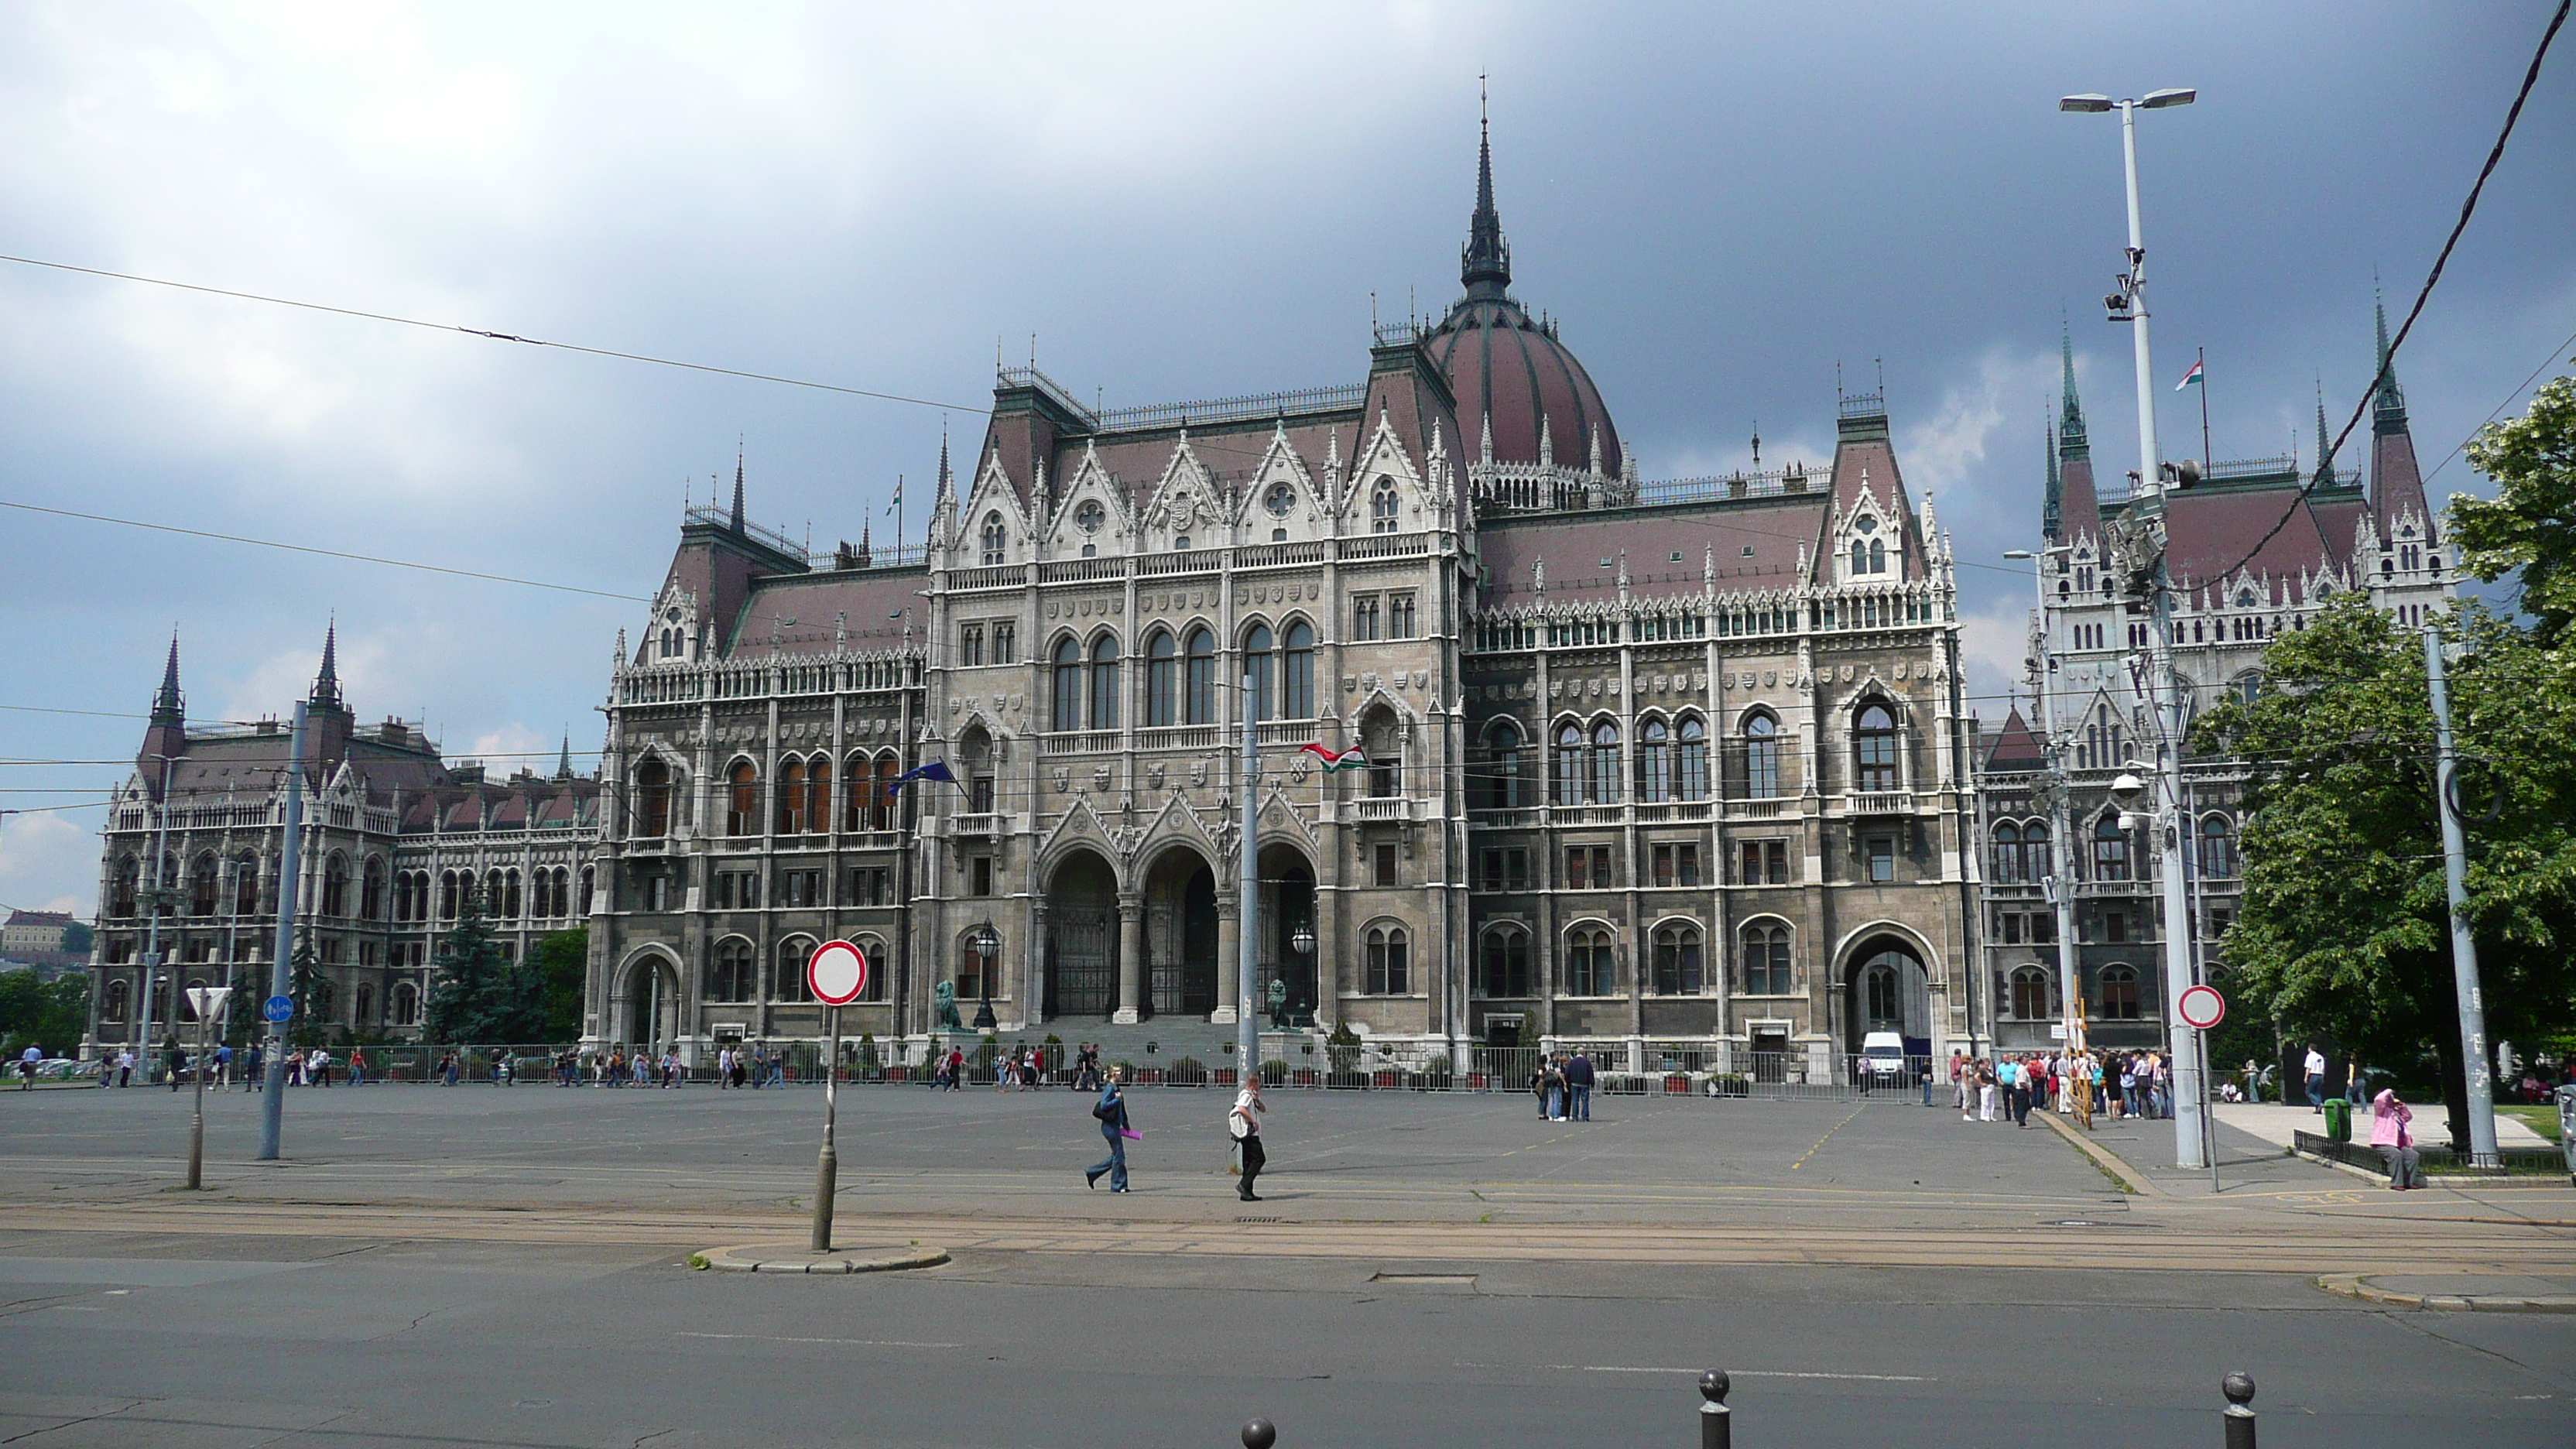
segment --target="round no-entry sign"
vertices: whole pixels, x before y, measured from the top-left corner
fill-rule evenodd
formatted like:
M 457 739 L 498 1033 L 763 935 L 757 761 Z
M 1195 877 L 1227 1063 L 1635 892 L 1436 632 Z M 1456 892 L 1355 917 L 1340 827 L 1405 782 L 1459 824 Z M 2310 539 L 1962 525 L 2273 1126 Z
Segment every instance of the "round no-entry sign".
M 2195 985 L 2186 989 L 2179 998 L 2178 1007 L 2180 1018 L 2185 1025 L 2197 1030 L 2209 1030 L 2219 1025 L 2225 1017 L 2225 1001 L 2216 989 L 2206 985 Z
M 836 939 L 822 944 L 812 955 L 807 968 L 808 982 L 814 996 L 825 1004 L 838 1007 L 856 1001 L 864 991 L 868 980 L 868 964 L 863 952 L 854 943 Z

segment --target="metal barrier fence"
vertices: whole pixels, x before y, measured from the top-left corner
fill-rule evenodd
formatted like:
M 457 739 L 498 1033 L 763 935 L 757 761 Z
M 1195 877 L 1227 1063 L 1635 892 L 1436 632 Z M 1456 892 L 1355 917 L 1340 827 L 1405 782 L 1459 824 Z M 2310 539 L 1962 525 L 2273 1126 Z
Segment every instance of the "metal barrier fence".
M 1696 1413 L 1699 1449 L 1731 1449 L 1736 1408 L 1725 1403 L 1732 1385 L 1725 1371 L 1710 1370 L 1700 1374 L 1697 1386 L 1702 1399 Z M 2222 1449 L 2257 1449 L 2257 1417 L 2251 1405 L 2257 1389 L 2252 1375 L 2240 1370 L 2224 1375 L 2220 1388 L 2227 1405 L 2220 1411 Z M 1276 1449 L 1279 1437 L 1276 1425 L 1264 1418 L 1254 1418 L 1243 1425 L 1239 1436 L 1244 1449 Z
M 2294 1130 L 2293 1148 L 2296 1152 L 2348 1165 L 2384 1178 L 2391 1174 L 2380 1150 L 2365 1143 L 2339 1142 L 2320 1134 Z M 2558 1175 L 2569 1172 L 2569 1164 L 2559 1148 L 2499 1148 L 2500 1170 L 2508 1174 Z M 2470 1174 L 2479 1171 L 2468 1164 L 2467 1155 L 2443 1146 L 2416 1145 L 2422 1170 L 2427 1173 Z

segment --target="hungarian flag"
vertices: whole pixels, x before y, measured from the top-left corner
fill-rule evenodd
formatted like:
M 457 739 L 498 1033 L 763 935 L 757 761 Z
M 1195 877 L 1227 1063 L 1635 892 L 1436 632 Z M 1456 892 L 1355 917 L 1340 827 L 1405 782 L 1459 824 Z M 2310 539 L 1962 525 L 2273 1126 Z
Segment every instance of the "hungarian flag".
M 2177 384 L 2175 390 L 2179 391 L 2186 387 L 2203 383 L 2203 361 L 2197 360 Z
M 1301 746 L 1303 750 L 1316 756 L 1321 761 L 1323 772 L 1330 773 L 1340 770 L 1364 767 L 1369 763 L 1364 751 L 1357 747 L 1337 753 L 1322 744 L 1309 742 Z

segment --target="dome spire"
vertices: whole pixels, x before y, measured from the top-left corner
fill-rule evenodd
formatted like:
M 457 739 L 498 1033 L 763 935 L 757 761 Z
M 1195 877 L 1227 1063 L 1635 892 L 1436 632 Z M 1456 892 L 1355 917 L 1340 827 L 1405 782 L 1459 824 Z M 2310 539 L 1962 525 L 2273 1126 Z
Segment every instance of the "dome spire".
M 1503 296 L 1511 278 L 1509 248 L 1504 239 L 1495 202 L 1492 176 L 1489 123 L 1486 106 L 1485 77 L 1480 74 L 1480 137 L 1477 205 L 1471 219 L 1470 237 L 1462 253 L 1462 282 L 1471 298 L 1497 298 Z

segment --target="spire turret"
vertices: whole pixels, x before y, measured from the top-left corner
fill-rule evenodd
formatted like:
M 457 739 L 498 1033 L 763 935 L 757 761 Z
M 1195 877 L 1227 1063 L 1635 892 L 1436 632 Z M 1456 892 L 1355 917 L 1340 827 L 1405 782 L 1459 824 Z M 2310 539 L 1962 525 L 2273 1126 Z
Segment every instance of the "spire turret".
M 180 688 L 178 635 L 174 630 L 167 658 L 163 680 L 153 702 L 151 717 L 155 723 L 174 723 L 184 718 L 184 698 Z
M 2045 479 L 2043 535 L 2051 539 L 2059 538 L 2062 526 L 2062 477 L 2054 437 L 2055 428 L 2043 417 L 2043 459 Z
M 1509 247 L 1503 236 L 1494 196 L 1489 127 L 1482 82 L 1480 77 L 1480 133 L 1478 195 L 1467 243 L 1462 252 L 1462 282 L 1469 298 L 1501 298 L 1511 281 Z
M 311 691 L 309 702 L 315 706 L 338 707 L 342 704 L 341 692 L 336 667 L 336 621 L 326 627 L 326 640 L 319 670 Z
M 2333 441 L 2322 400 L 2321 377 L 2317 385 L 2316 420 L 2318 461 L 2313 478 L 2313 487 L 2317 489 L 2330 489 L 2339 486 L 2332 456 Z
M 738 534 L 743 533 L 746 527 L 745 494 L 745 475 L 742 455 L 738 451 L 737 470 L 733 493 L 730 521 L 731 528 Z
M 2374 395 L 2374 433 L 2381 435 L 2407 431 L 2407 417 L 2404 399 L 2394 371 L 2384 301 L 2375 303 L 2376 321 L 2376 364 Z
M 2058 430 L 2058 452 L 2061 460 L 2089 459 L 2089 444 L 2072 361 L 2071 335 L 2062 322 L 2061 350 L 2063 389 Z
M 562 748 L 555 777 L 558 780 L 571 780 L 574 776 L 569 744 L 568 729 L 563 738 Z

